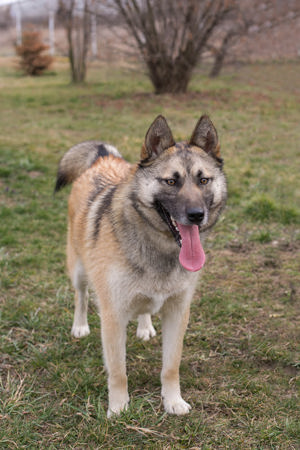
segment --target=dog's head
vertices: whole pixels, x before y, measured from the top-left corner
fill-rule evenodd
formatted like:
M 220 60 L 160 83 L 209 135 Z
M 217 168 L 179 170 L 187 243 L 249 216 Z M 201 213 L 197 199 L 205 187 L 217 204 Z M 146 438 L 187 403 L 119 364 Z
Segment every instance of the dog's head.
M 175 143 L 172 133 L 164 116 L 158 116 L 148 130 L 141 153 L 141 159 L 137 174 L 139 182 L 140 198 L 146 205 L 155 209 L 161 218 L 163 226 L 167 226 L 181 249 L 180 263 L 188 270 L 198 270 L 204 265 L 204 253 L 199 238 L 199 233 L 207 230 L 214 225 L 225 203 L 227 193 L 225 176 L 222 169 L 224 161 L 221 159 L 217 131 L 208 116 L 201 116 L 196 126 L 189 141 Z

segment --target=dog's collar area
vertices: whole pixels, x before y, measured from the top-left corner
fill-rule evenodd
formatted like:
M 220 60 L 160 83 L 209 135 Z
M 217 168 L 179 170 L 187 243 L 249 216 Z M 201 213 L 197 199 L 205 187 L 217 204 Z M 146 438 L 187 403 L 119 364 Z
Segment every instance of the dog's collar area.
M 175 222 L 165 207 L 157 200 L 156 200 L 154 204 L 156 210 L 160 216 L 168 226 L 175 240 L 179 247 L 183 246 L 182 245 L 182 241 L 180 233 L 177 227 Z

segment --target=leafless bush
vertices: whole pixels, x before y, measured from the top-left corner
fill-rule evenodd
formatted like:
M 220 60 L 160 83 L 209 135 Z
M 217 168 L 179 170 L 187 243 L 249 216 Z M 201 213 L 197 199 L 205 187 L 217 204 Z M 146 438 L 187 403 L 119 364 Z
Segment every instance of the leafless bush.
M 215 35 L 213 42 L 210 42 L 208 46 L 214 56 L 214 63 L 210 73 L 211 78 L 219 75 L 223 66 L 226 57 L 231 52 L 234 45 L 244 36 L 253 37 L 258 33 L 262 33 L 267 30 L 278 27 L 283 23 L 287 22 L 292 24 L 296 19 L 300 17 L 300 4 L 298 0 L 266 0 L 262 2 L 261 0 L 236 0 L 232 6 L 230 14 L 227 15 L 226 19 Z
M 121 14 L 136 42 L 141 55 L 147 67 L 150 78 L 157 94 L 168 92 L 175 93 L 186 91 L 193 71 L 199 61 L 207 43 L 214 30 L 222 23 L 233 8 L 236 0 L 129 0 L 110 0 L 110 4 Z

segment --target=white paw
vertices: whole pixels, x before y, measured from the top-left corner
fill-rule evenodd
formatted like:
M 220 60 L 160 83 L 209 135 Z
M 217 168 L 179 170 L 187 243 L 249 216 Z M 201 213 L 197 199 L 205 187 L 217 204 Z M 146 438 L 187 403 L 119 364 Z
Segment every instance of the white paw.
M 152 337 L 156 336 L 156 331 L 152 325 L 152 323 L 150 326 L 144 327 L 138 326 L 136 334 L 137 337 L 145 341 L 147 341 Z
M 191 406 L 180 397 L 179 397 L 174 400 L 168 400 L 164 399 L 164 407 L 166 412 L 170 414 L 180 415 L 184 415 L 189 413 Z
M 78 326 L 74 325 L 72 326 L 71 335 L 75 337 L 76 338 L 80 338 L 89 335 L 90 333 L 89 325 L 87 324 L 85 325 Z
M 126 411 L 128 407 L 128 401 L 123 401 L 125 402 L 116 403 L 108 408 L 107 413 L 107 418 L 112 418 L 110 417 L 121 415 L 119 414 L 123 411 Z

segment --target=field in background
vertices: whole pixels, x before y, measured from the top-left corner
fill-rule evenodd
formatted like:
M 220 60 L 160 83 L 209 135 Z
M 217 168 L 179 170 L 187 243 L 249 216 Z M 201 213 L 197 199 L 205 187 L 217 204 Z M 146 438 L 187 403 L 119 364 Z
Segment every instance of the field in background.
M 4 58 L 0 62 L 0 304 L 1 308 L 0 337 L 0 440 L 1 448 L 249 448 L 297 449 L 300 440 L 299 389 L 299 268 L 300 227 L 299 196 L 300 86 L 299 65 L 291 63 L 268 65 L 264 64 L 228 69 L 221 78 L 212 81 L 198 71 L 186 96 L 153 96 L 148 79 L 139 71 L 127 71 L 96 64 L 90 68 L 86 86 L 71 87 L 66 61 L 60 61 L 50 74 L 39 78 L 24 78 L 15 72 L 10 61 Z M 181 371 L 183 397 L 193 405 L 191 414 L 184 417 L 167 416 L 163 411 L 160 399 L 161 336 L 159 319 L 154 320 L 159 335 L 146 344 L 135 339 L 136 324 L 129 325 L 128 350 L 128 368 L 131 403 L 129 410 L 117 419 L 107 421 L 105 413 L 107 406 L 106 376 L 103 369 L 98 316 L 91 303 L 89 316 L 91 335 L 81 341 L 70 337 L 74 295 L 65 272 L 65 254 L 67 190 L 53 197 L 53 187 L 58 160 L 71 145 L 87 139 L 101 139 L 117 146 L 128 160 L 136 162 L 146 130 L 157 114 L 166 115 L 177 141 L 188 138 L 202 113 L 209 113 L 219 132 L 229 187 L 228 206 L 220 222 L 207 241 L 207 262 L 193 303 L 189 328 L 186 334 Z

